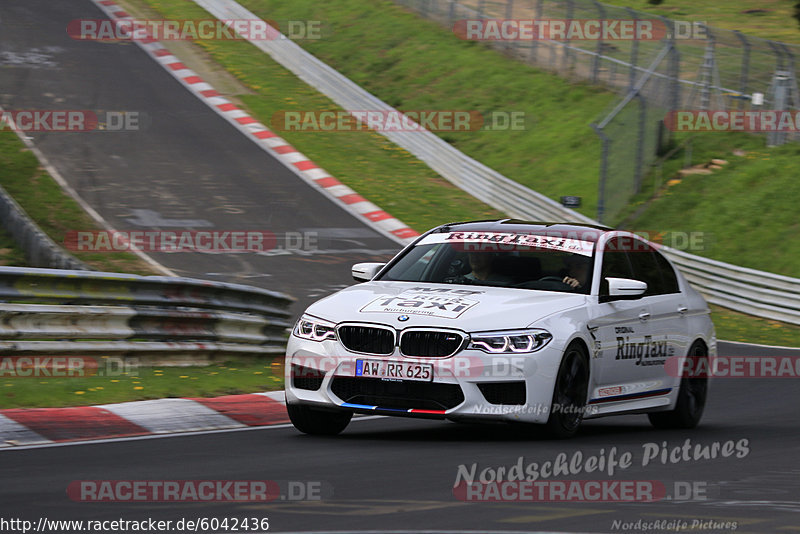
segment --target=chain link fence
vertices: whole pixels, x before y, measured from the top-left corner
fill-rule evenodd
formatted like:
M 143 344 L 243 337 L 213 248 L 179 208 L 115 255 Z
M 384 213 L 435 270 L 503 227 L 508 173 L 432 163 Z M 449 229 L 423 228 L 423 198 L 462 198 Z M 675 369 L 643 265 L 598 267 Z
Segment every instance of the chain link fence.
M 520 60 L 577 80 L 606 86 L 622 95 L 622 100 L 604 113 L 592 124 L 600 140 L 599 197 L 597 220 L 607 224 L 615 224 L 632 197 L 644 190 L 644 178 L 672 139 L 672 131 L 665 124 L 665 118 L 675 111 L 800 111 L 800 96 L 796 75 L 796 62 L 800 54 L 799 46 L 746 36 L 738 31 L 723 30 L 701 23 L 667 19 L 631 9 L 606 5 L 593 0 L 394 0 L 398 3 L 461 34 L 468 21 L 482 21 L 487 29 L 489 21 L 582 21 L 585 29 L 587 21 L 624 21 L 630 25 L 646 25 L 653 30 L 641 38 L 626 39 L 600 36 L 592 39 L 570 38 L 569 31 L 554 39 L 540 31 L 534 38 L 491 39 L 484 42 Z M 800 138 L 791 128 L 787 131 L 774 131 L 767 134 L 767 145 L 774 146 Z

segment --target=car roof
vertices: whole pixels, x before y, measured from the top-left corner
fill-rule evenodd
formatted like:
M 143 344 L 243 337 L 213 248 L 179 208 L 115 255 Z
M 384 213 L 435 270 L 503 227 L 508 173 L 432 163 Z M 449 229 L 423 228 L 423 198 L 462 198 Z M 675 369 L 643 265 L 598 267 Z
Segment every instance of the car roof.
M 578 239 L 595 242 L 605 233 L 614 231 L 611 227 L 578 223 L 564 222 L 560 223 L 554 222 L 528 221 L 513 219 L 500 219 L 450 223 L 435 228 L 430 232 L 486 232 L 509 233 L 519 233 Z

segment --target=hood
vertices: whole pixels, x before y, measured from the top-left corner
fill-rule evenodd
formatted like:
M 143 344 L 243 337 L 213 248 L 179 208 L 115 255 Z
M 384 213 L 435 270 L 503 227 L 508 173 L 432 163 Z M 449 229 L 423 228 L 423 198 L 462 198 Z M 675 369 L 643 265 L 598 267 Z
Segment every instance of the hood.
M 541 319 L 554 313 L 586 304 L 587 296 L 545 291 L 477 286 L 407 282 L 373 281 L 356 285 L 340 291 L 313 304 L 305 312 L 309 314 L 336 323 L 347 321 L 380 323 L 399 328 L 422 326 L 449 327 L 471 332 L 524 328 Z M 404 322 L 397 319 L 401 316 L 408 316 Z

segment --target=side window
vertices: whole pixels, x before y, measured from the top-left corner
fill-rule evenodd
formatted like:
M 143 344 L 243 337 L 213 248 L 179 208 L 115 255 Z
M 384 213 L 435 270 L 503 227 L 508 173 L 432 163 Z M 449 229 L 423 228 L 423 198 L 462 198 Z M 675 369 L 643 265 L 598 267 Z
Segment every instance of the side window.
M 620 237 L 616 237 L 609 240 L 606 244 L 603 253 L 603 262 L 601 270 L 601 278 L 600 295 L 608 295 L 608 284 L 605 277 L 622 278 L 626 278 L 630 279 L 634 277 L 628 258 L 626 251 L 626 247 L 624 243 L 625 239 Z
M 648 286 L 645 296 L 662 294 L 666 293 L 664 285 L 655 252 L 645 241 L 633 240 L 632 246 L 629 246 L 629 256 L 633 269 L 635 279 L 646 282 Z
M 664 256 L 656 250 L 654 253 L 660 270 L 663 284 L 663 293 L 679 293 L 679 286 L 677 276 L 672 266 Z

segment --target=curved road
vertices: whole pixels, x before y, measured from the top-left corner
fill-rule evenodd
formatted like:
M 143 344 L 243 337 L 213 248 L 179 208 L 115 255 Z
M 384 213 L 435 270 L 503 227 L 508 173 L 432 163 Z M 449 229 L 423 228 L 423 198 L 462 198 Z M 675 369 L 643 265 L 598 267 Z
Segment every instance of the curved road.
M 145 118 L 140 131 L 71 133 L 33 132 L 29 136 L 70 185 L 117 230 L 240 230 L 305 233 L 316 237 L 319 252 L 309 256 L 296 255 L 268 256 L 251 253 L 152 253 L 154 259 L 181 275 L 244 283 L 283 291 L 300 299 L 293 311 L 298 312 L 316 298 L 353 283 L 349 275 L 350 264 L 360 261 L 378 261 L 391 256 L 401 246 L 366 226 L 312 188 L 192 95 L 158 64 L 133 43 L 116 44 L 71 40 L 66 31 L 68 21 L 85 18 L 103 20 L 104 16 L 89 0 L 4 0 L 0 6 L 0 106 L 7 110 L 50 110 L 137 111 Z

